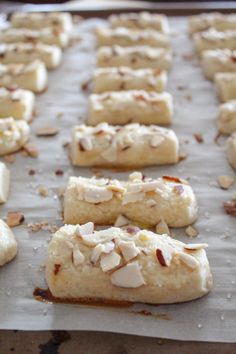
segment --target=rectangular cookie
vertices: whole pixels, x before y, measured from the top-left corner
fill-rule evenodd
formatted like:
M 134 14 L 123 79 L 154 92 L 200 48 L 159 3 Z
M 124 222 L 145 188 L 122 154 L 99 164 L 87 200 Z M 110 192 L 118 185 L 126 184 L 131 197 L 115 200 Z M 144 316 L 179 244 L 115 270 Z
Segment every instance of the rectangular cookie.
M 222 49 L 213 50 L 205 51 L 204 50 L 202 57 L 202 62 L 201 62 L 204 74 L 205 74 L 206 78 L 213 80 L 216 73 L 221 72 L 236 72 L 236 51 L 232 51 L 227 49 L 220 50 Z
M 236 29 L 236 15 L 234 14 L 224 14 L 217 12 L 212 12 L 208 13 L 203 13 L 199 15 L 190 16 L 188 20 L 188 31 L 190 35 L 192 35 L 197 32 L 201 32 L 209 29 L 210 28 L 214 28 L 219 31 L 232 30 Z
M 50 12 L 46 13 L 40 12 L 31 13 L 25 12 L 16 12 L 12 14 L 10 20 L 12 26 L 18 28 L 28 28 L 33 29 L 40 30 L 47 27 L 52 27 L 61 31 L 70 32 L 73 30 L 73 22 L 71 14 L 68 12 Z
M 56 46 L 53 46 L 39 43 L 35 44 L 29 43 L 13 43 L 11 44 L 0 44 L 0 63 L 3 64 L 15 63 L 28 64 L 37 59 L 45 63 L 47 69 L 53 69 L 59 66 L 62 56 L 62 52 L 60 48 Z
M 220 133 L 225 135 L 229 135 L 236 131 L 236 100 L 232 100 L 220 105 L 219 109 L 219 113 L 217 122 L 217 126 Z
M 24 120 L 28 121 L 32 119 L 35 101 L 35 95 L 30 91 L 21 89 L 9 90 L 5 88 L 0 88 L 0 118 L 11 117 L 17 119 Z
M 100 94 L 92 94 L 89 96 L 88 125 L 96 125 L 102 122 L 106 122 L 113 125 L 123 125 L 128 123 L 153 124 L 168 125 L 172 123 L 173 107 L 173 100 L 171 95 L 166 92 L 160 93 L 152 92 L 148 92 L 141 90 L 132 90 L 128 91 L 107 92 Z
M 215 75 L 215 77 L 214 81 L 218 96 L 222 102 L 225 102 L 234 99 L 236 99 L 236 71 L 235 73 L 227 72 L 220 72 Z
M 148 126 L 137 124 L 130 124 L 123 126 L 112 126 L 105 123 L 102 123 L 95 127 L 81 125 L 74 127 L 73 132 L 71 148 L 71 158 L 73 165 L 80 166 L 126 167 L 142 167 L 152 165 L 174 164 L 178 162 L 179 156 L 179 143 L 175 133 L 172 130 L 152 125 Z
M 94 93 L 102 93 L 108 91 L 135 90 L 140 90 L 162 92 L 165 90 L 167 83 L 167 75 L 166 71 L 162 70 L 148 69 L 150 68 L 143 69 L 139 69 L 135 70 L 127 67 L 110 67 L 106 68 L 97 68 L 94 73 L 93 78 L 93 89 Z
M 187 182 L 174 177 L 165 176 L 157 179 L 146 178 L 140 173 L 134 173 L 129 176 L 129 180 L 121 182 L 117 180 L 76 177 L 70 177 L 69 182 L 64 195 L 64 222 L 72 224 L 81 223 L 85 223 L 91 221 L 99 225 L 110 225 L 115 223 L 120 214 L 135 222 L 150 226 L 157 225 L 162 217 L 169 227 L 183 227 L 193 223 L 197 218 L 198 208 L 196 198 L 191 187 Z
M 151 29 L 164 33 L 169 33 L 170 30 L 167 16 L 163 14 L 156 14 L 144 11 L 143 12 L 135 13 L 122 13 L 117 15 L 113 15 L 109 16 L 109 23 L 112 28 L 122 27 L 141 30 L 144 29 Z
M 93 223 L 82 225 L 65 225 L 56 232 L 49 244 L 46 265 L 46 280 L 51 293 L 54 297 L 65 301 L 69 300 L 91 302 L 138 302 L 154 304 L 163 304 L 189 301 L 201 297 L 209 292 L 213 285 L 212 275 L 205 250 L 208 244 L 185 244 L 166 235 L 159 235 L 147 230 L 142 230 L 132 233 L 129 229 L 109 228 L 105 230 L 95 231 Z
M 4 29 L 0 31 L 0 43 L 15 43 L 20 42 L 27 43 L 42 43 L 50 45 L 55 45 L 61 47 L 59 48 L 64 48 L 68 45 L 69 37 L 67 33 L 48 27 L 50 28 L 43 28 L 39 30 L 35 30 L 24 28 L 10 28 Z
M 236 30 L 228 30 L 224 32 L 218 31 L 212 28 L 208 30 L 203 32 L 195 33 L 193 37 L 194 44 L 197 54 L 200 55 L 205 51 L 207 50 L 222 49 L 226 49 L 235 50 L 236 48 Z
M 44 63 L 38 60 L 36 60 L 29 64 L 5 64 L 7 65 L 0 64 L 0 86 L 8 88 L 13 86 L 14 87 L 18 87 L 38 93 L 42 92 L 46 89 L 48 82 L 48 76 L 46 68 Z
M 97 67 L 119 67 L 124 66 L 129 67 L 134 69 L 147 68 L 152 68 L 158 70 L 169 70 L 171 66 L 172 60 L 172 52 L 170 49 L 162 48 L 155 48 L 148 46 L 123 47 L 115 45 L 111 47 L 100 47 L 97 52 Z
M 123 27 L 119 27 L 114 29 L 110 28 L 97 28 L 95 34 L 96 32 L 96 39 L 97 47 L 118 45 L 126 47 L 133 46 L 142 46 L 147 45 L 151 47 L 156 47 L 169 48 L 170 44 L 169 37 L 164 34 L 151 29 L 139 30 L 135 30 Z

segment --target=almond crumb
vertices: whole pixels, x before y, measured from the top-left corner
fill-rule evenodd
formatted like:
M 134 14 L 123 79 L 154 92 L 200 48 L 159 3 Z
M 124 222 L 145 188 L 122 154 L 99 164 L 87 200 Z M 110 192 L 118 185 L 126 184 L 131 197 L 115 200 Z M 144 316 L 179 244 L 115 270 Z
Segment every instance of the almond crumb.
M 41 186 L 39 186 L 38 191 L 40 195 L 40 196 L 45 197 L 49 196 L 48 195 L 48 191 L 45 187 Z
M 29 175 L 32 176 L 36 174 L 36 171 L 32 169 L 31 168 L 28 172 Z
M 59 169 L 55 171 L 55 175 L 58 176 L 62 176 L 64 173 L 64 171 Z
M 167 224 L 163 218 L 161 218 L 161 220 L 159 222 L 156 226 L 156 233 L 161 234 L 165 234 L 170 235 L 170 231 Z
M 4 161 L 11 164 L 15 162 L 16 156 L 15 158 L 15 154 L 8 154 L 10 155 L 5 155 L 4 157 Z
M 179 162 L 185 160 L 187 157 L 187 153 L 181 152 L 179 154 Z
M 59 130 L 57 127 L 50 126 L 46 126 L 44 127 L 38 128 L 36 132 L 36 135 L 39 137 L 47 137 L 54 136 L 58 134 Z
M 190 226 L 188 226 L 185 230 L 186 235 L 190 237 L 190 238 L 197 237 L 197 236 L 199 233 L 194 227 Z
M 28 156 L 35 158 L 38 157 L 39 153 L 38 149 L 37 148 L 34 144 L 30 143 L 26 143 L 28 144 L 25 144 L 23 148 L 23 152 L 27 154 L 25 155 Z
M 217 177 L 217 181 L 220 187 L 221 188 L 225 190 L 229 189 L 235 182 L 235 180 L 232 176 L 222 175 Z
M 228 215 L 236 217 L 236 200 L 232 200 L 232 201 L 225 202 L 223 205 L 225 211 Z
M 25 219 L 23 213 L 19 212 L 8 212 L 7 216 L 7 220 L 6 221 L 8 226 L 10 227 L 14 227 L 20 225 L 24 220 Z
M 198 133 L 197 133 L 193 135 L 195 136 L 194 137 L 196 141 L 200 144 L 204 142 L 204 140 L 202 134 Z

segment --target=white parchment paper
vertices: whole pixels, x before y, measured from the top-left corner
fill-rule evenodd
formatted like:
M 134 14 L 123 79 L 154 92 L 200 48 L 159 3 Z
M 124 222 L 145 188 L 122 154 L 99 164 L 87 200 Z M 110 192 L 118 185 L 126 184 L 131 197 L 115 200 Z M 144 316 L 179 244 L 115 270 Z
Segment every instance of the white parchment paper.
M 208 254 L 214 277 L 214 289 L 209 295 L 198 300 L 183 304 L 159 306 L 136 305 L 131 308 L 116 308 L 61 304 L 52 304 L 37 302 L 32 295 L 34 288 L 38 286 L 45 287 L 43 265 L 45 261 L 47 247 L 50 235 L 47 231 L 32 232 L 23 225 L 14 229 L 19 245 L 19 253 L 14 261 L 0 269 L 0 329 L 40 330 L 58 329 L 69 330 L 96 330 L 184 340 L 219 341 L 232 342 L 236 341 L 236 219 L 225 214 L 221 204 L 232 197 L 233 188 L 225 192 L 216 185 L 216 177 L 223 174 L 234 175 L 225 158 L 223 138 L 220 147 L 213 141 L 217 131 L 215 126 L 218 104 L 212 84 L 204 79 L 196 59 L 190 62 L 183 59 L 183 54 L 192 53 L 192 45 L 186 34 L 186 18 L 171 18 L 170 22 L 175 34 L 171 37 L 175 53 L 173 68 L 169 76 L 168 90 L 173 94 L 175 102 L 175 111 L 173 128 L 181 140 L 181 149 L 188 154 L 187 159 L 175 166 L 144 169 L 145 175 L 155 177 L 165 174 L 189 178 L 197 196 L 200 208 L 199 218 L 196 226 L 200 233 L 195 242 L 209 242 Z M 56 195 L 57 188 L 65 186 L 70 175 L 92 176 L 92 169 L 72 168 L 67 156 L 67 152 L 62 146 L 65 141 L 69 141 L 72 126 L 85 120 L 87 105 L 87 96 L 80 88 L 80 84 L 90 78 L 95 64 L 95 43 L 92 31 L 98 24 L 104 25 L 104 20 L 90 19 L 77 26 L 76 30 L 81 37 L 81 42 L 64 52 L 63 63 L 59 69 L 50 73 L 49 91 L 37 97 L 37 109 L 39 114 L 32 124 L 32 139 L 38 146 L 40 152 L 38 159 L 25 158 L 18 154 L 16 162 L 9 166 L 12 176 L 10 197 L 7 203 L 0 208 L 0 216 L 5 217 L 8 211 L 20 210 L 25 214 L 26 224 L 46 220 L 51 224 L 60 224 L 61 205 Z M 36 138 L 34 134 L 37 128 L 46 125 L 57 125 L 61 131 L 55 138 Z M 48 197 L 40 197 L 37 191 L 39 184 L 51 191 Z M 128 173 L 115 173 L 111 171 L 103 171 L 105 176 L 127 178 Z M 185 242 L 189 241 L 183 230 L 177 230 L 174 235 Z M 193 137 L 193 133 L 203 133 L 204 144 L 198 144 Z M 144 316 L 138 312 L 144 309 L 150 311 L 155 316 Z M 55 171 L 59 169 L 64 171 L 64 176 L 56 176 Z M 36 171 L 35 176 L 28 176 L 30 168 Z M 160 313 L 167 315 L 169 320 L 159 318 Z

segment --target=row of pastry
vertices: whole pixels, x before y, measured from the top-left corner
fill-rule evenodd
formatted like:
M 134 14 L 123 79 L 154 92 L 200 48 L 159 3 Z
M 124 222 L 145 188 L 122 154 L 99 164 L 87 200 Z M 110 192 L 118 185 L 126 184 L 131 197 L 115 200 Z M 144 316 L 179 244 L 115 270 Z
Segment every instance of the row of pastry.
M 193 38 L 194 43 L 197 53 L 200 57 L 203 71 L 206 77 L 214 82 L 219 99 L 222 103 L 219 108 L 219 112 L 217 122 L 217 126 L 220 134 L 227 135 L 231 135 L 227 142 L 226 147 L 227 158 L 232 167 L 236 170 L 236 87 L 236 14 L 230 14 L 210 13 L 208 14 L 203 14 L 190 17 L 188 25 L 189 33 Z
M 10 20 L 10 27 L 0 30 L 0 156 L 8 155 L 17 151 L 24 147 L 30 136 L 30 128 L 28 123 L 34 118 L 35 94 L 41 93 L 46 90 L 48 83 L 48 70 L 54 69 L 58 67 L 61 61 L 62 55 L 62 50 L 68 45 L 71 33 L 73 27 L 71 15 L 66 13 L 53 13 L 49 14 L 37 13 L 33 14 L 21 13 L 14 13 Z M 0 248 L 0 266 L 10 261 L 17 254 L 17 243 L 11 230 L 4 221 L 0 220 L 1 237 Z M 0 203 L 7 202 L 10 186 L 10 172 L 2 161 L 0 164 Z
M 139 172 L 132 172 L 127 181 L 105 178 L 70 177 L 64 196 L 64 226 L 56 232 L 49 245 L 46 267 L 46 280 L 53 296 L 61 299 L 85 301 L 124 301 L 154 303 L 172 303 L 185 301 L 197 298 L 207 293 L 212 288 L 212 278 L 205 250 L 206 244 L 185 244 L 168 236 L 168 227 L 183 227 L 191 224 L 197 219 L 198 209 L 196 198 L 191 187 L 187 182 L 175 177 L 164 176 L 160 178 L 152 179 Z M 95 92 L 89 96 L 88 125 L 74 126 L 71 150 L 72 163 L 77 166 L 130 167 L 176 163 L 178 159 L 178 139 L 172 130 L 160 127 L 156 124 L 170 124 L 173 109 L 171 96 L 167 93 L 162 93 L 166 82 L 166 73 L 171 61 L 171 52 L 169 45 L 167 18 L 162 15 L 141 13 L 139 14 L 124 14 L 109 17 L 110 28 L 97 29 L 97 69 L 95 70 L 93 83 Z M 97 231 L 94 225 L 115 225 L 103 230 Z M 156 233 L 136 226 L 146 228 L 156 228 Z

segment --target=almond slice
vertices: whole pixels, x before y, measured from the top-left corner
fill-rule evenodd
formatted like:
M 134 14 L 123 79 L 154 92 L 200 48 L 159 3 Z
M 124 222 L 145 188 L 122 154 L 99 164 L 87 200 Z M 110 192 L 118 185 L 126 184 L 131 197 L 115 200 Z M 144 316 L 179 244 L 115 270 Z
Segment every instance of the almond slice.
M 39 128 L 38 128 L 36 132 L 36 135 L 39 137 L 48 137 L 57 135 L 59 132 L 59 128 L 51 126 L 47 126 Z
M 84 200 L 90 203 L 99 203 L 108 201 L 112 199 L 113 198 L 113 194 L 112 191 L 106 189 L 108 188 L 101 186 L 97 186 L 93 185 L 95 186 L 91 186 L 88 188 L 84 189 L 83 194 Z
M 83 263 L 85 259 L 85 257 L 81 251 L 80 251 L 79 247 L 75 247 L 77 248 L 73 249 L 72 256 L 73 263 L 76 267 L 77 266 Z
M 128 178 L 130 182 L 131 181 L 142 181 L 143 179 L 143 174 L 140 172 L 136 171 L 132 173 L 131 173 Z
M 206 243 L 201 243 L 197 244 L 186 244 L 184 247 L 185 250 L 196 251 L 194 250 L 204 249 L 208 247 L 208 244 Z
M 162 266 L 170 266 L 173 257 L 174 251 L 174 250 L 171 246 L 167 245 L 166 245 L 163 247 L 157 248 L 156 251 L 156 256 L 159 262 Z
M 235 182 L 235 180 L 232 176 L 222 175 L 217 177 L 217 181 L 218 183 L 221 188 L 226 190 L 230 188 Z
M 156 233 L 159 234 L 165 234 L 170 235 L 170 231 L 167 224 L 163 218 L 161 216 L 161 219 L 157 225 L 156 226 Z
M 150 145 L 151 147 L 155 148 L 161 145 L 165 140 L 165 138 L 163 136 L 159 135 L 155 135 L 151 138 Z
M 94 224 L 92 222 L 88 222 L 88 223 L 82 225 L 78 225 L 76 230 L 76 234 L 80 236 L 87 235 L 89 235 L 93 233 L 94 231 Z
M 117 147 L 113 145 L 113 146 L 110 147 L 101 153 L 101 156 L 106 160 L 110 162 L 112 162 L 116 161 L 117 157 Z
M 124 205 L 131 203 L 135 203 L 135 202 L 143 200 L 145 197 L 145 193 L 143 192 L 136 193 L 128 192 L 124 195 L 122 202 L 123 206 Z
M 137 288 L 145 284 L 145 282 L 141 272 L 139 264 L 137 262 L 133 262 L 128 264 L 121 268 L 115 271 L 111 276 L 111 283 L 116 286 L 120 287 L 129 288 Z
M 188 254 L 181 252 L 180 254 L 179 252 L 179 256 L 178 254 L 180 260 L 188 266 L 189 268 L 194 269 L 198 266 L 198 261 L 192 256 Z
M 102 269 L 103 272 L 106 272 L 113 269 L 118 266 L 119 266 L 121 259 L 120 255 L 115 252 L 112 252 L 108 254 L 102 254 L 101 257 L 100 265 Z
M 23 213 L 19 212 L 8 212 L 7 217 L 7 218 L 6 222 L 9 227 L 14 227 L 20 225 L 24 220 L 25 219 Z
M 124 216 L 123 215 L 119 215 L 116 220 L 114 224 L 115 227 L 122 227 L 129 224 L 130 222 L 131 221 Z
M 191 238 L 198 236 L 199 233 L 197 229 L 196 229 L 190 225 L 191 226 L 188 226 L 185 230 L 186 235 L 190 237 Z
M 34 144 L 30 143 L 26 143 L 28 144 L 25 144 L 23 148 L 25 152 L 26 152 L 28 156 L 35 158 L 38 157 L 39 153 L 38 149 L 37 148 Z
M 118 246 L 123 256 L 127 262 L 136 257 L 140 252 L 139 248 L 137 247 L 133 241 L 120 241 L 118 244 Z
M 81 151 L 91 151 L 93 149 L 93 145 L 92 140 L 87 137 L 82 137 L 79 141 L 79 146 Z

